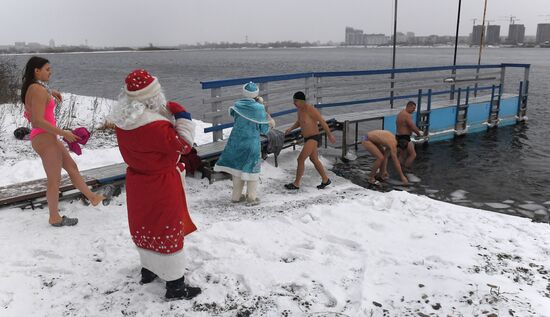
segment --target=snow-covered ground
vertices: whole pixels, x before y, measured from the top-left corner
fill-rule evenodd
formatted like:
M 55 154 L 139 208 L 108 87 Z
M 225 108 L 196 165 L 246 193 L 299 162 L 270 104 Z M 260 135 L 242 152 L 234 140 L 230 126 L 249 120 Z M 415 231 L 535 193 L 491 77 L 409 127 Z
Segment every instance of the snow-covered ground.
M 281 154 L 277 169 L 271 157 L 263 163 L 259 190 L 262 203 L 257 206 L 229 203 L 231 183 L 228 179 L 209 185 L 207 181 L 188 176 L 186 189 L 190 212 L 199 230 L 186 238 L 187 281 L 202 288 L 204 293 L 190 301 L 164 301 L 164 283 L 159 281 L 146 285 L 139 285 L 139 258 L 130 238 L 127 226 L 125 195 L 118 196 L 110 206 L 86 207 L 75 201 L 61 203 L 63 213 L 81 219 L 76 227 L 54 228 L 47 224 L 47 210 L 0 209 L 0 316 L 550 316 L 550 225 L 531 222 L 527 219 L 462 207 L 399 191 L 383 193 L 361 188 L 331 173 L 334 184 L 321 191 L 314 188 L 320 181 L 312 165 L 308 163 L 301 191 L 294 193 L 286 192 L 282 185 L 293 178 L 298 152 L 289 149 Z M 15 141 L 11 134 L 14 124 L 10 114 L 3 117 L 1 140 L 0 186 L 43 177 L 42 165 L 26 141 Z M 74 156 L 81 169 L 121 162 L 114 138 L 108 133 L 96 133 L 80 157 Z M 201 133 L 205 123 L 199 122 L 198 143 L 208 142 L 209 136 Z M 85 110 L 93 98 L 77 98 Z M 322 159 L 329 168 L 334 159 L 327 155 Z M 77 124 L 90 126 L 90 121 L 83 120 Z

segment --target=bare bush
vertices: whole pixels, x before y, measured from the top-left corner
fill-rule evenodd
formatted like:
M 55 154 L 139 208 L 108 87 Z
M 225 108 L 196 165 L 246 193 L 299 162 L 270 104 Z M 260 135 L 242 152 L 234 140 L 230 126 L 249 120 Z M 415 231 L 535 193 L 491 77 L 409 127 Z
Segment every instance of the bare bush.
M 0 57 L 0 104 L 10 103 L 14 104 L 18 102 L 19 89 L 20 83 L 18 75 L 16 63 L 11 59 L 4 57 Z

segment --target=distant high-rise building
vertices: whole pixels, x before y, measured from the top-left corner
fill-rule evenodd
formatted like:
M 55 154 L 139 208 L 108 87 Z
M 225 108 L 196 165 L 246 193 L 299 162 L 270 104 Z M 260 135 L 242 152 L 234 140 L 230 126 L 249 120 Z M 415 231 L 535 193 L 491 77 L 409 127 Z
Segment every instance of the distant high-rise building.
M 367 40 L 366 44 L 369 45 L 381 45 L 388 44 L 389 42 L 389 37 L 383 34 L 367 34 Z
M 415 39 L 415 33 L 413 32 L 407 32 L 406 35 L 406 39 L 407 43 L 411 44 L 414 43 Z
M 52 48 L 55 48 L 55 42 L 52 38 L 49 42 L 49 46 Z
M 516 45 L 522 43 L 524 43 L 525 31 L 525 26 L 522 24 L 510 24 L 509 26 L 509 30 L 507 40 L 506 42 L 509 44 Z
M 481 41 L 482 32 L 484 28 L 483 27 L 482 25 L 474 25 L 473 30 L 471 36 L 471 45 L 479 45 Z
M 550 42 L 550 23 L 542 23 L 537 25 L 536 43 L 539 44 L 545 44 L 546 42 Z
M 500 25 L 489 25 L 487 28 L 487 36 L 486 41 L 487 45 L 495 45 L 500 44 Z
M 366 45 L 366 37 L 362 30 L 355 29 L 351 27 L 346 27 L 345 30 L 345 45 Z

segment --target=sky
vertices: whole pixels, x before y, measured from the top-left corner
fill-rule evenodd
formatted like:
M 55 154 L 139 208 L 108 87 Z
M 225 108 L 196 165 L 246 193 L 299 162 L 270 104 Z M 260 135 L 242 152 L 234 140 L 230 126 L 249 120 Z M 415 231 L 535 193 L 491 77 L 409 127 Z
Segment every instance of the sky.
M 344 27 L 349 26 L 363 30 L 367 33 L 392 33 L 393 0 L 217 0 L 96 0 L 92 1 L 70 0 L 2 0 L 2 18 L 0 22 L 0 45 L 12 45 L 17 41 L 47 43 L 53 38 L 57 45 L 88 44 L 92 46 L 125 46 L 194 44 L 198 42 L 243 42 L 247 39 L 251 42 L 267 42 L 288 40 L 303 41 L 339 42 L 344 40 Z M 455 35 L 458 0 L 398 0 L 398 31 L 413 32 L 417 35 Z M 488 0 L 487 19 L 501 26 L 501 35 L 507 34 L 509 20 L 506 16 L 514 15 L 519 19 L 516 23 L 525 23 L 527 35 L 535 35 L 537 23 L 550 22 L 550 0 Z M 484 0 L 462 0 L 462 15 L 460 35 L 469 35 L 475 18 L 482 20 Z

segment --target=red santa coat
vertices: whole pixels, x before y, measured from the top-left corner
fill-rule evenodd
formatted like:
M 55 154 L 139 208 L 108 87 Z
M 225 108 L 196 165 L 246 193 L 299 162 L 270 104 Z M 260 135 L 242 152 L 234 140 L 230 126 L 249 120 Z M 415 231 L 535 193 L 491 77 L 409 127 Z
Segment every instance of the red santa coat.
M 165 280 L 173 280 L 182 276 L 184 271 L 182 256 L 184 236 L 196 230 L 196 227 L 189 216 L 183 184 L 183 176 L 184 166 L 179 161 L 180 155 L 185 154 L 191 151 L 191 147 L 176 131 L 171 122 L 158 116 L 151 116 L 145 118 L 135 128 L 127 129 L 115 128 L 120 151 L 124 160 L 128 166 L 126 174 L 126 191 L 129 227 L 132 238 L 140 253 L 142 266 L 154 272 Z M 173 258 L 168 257 L 173 254 Z

